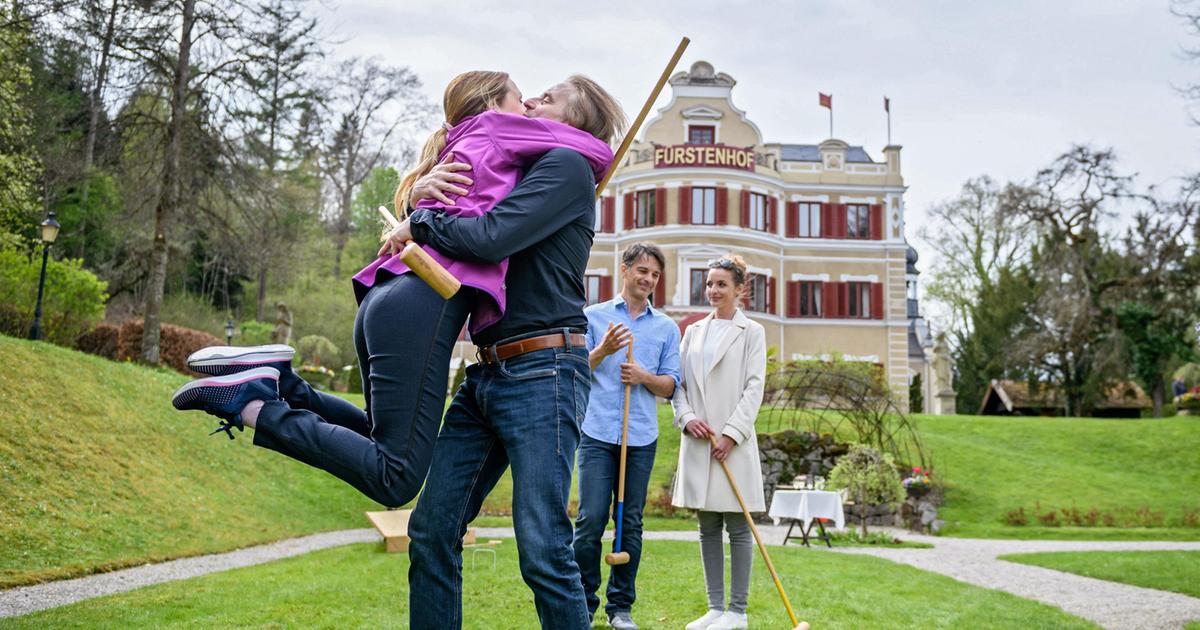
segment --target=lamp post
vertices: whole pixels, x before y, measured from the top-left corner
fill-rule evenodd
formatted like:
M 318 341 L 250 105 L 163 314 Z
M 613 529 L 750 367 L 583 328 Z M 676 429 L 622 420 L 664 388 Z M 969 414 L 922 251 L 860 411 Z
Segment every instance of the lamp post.
M 232 337 L 234 333 L 235 329 L 234 322 L 230 319 L 228 319 L 225 324 L 224 328 L 227 340 L 227 345 L 232 345 Z
M 56 221 L 56 212 L 50 211 L 46 220 L 41 223 L 41 239 L 44 244 L 42 265 L 39 279 L 38 290 L 33 324 L 29 334 L 30 340 L 38 340 L 41 336 L 40 322 L 42 311 L 42 305 L 49 248 L 56 238 L 61 225 Z

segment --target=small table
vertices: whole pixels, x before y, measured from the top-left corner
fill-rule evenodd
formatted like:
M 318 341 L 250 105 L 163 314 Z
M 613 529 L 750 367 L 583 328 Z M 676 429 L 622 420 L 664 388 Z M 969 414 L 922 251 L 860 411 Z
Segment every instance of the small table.
M 790 519 L 791 523 L 785 538 L 784 543 L 793 538 L 800 538 L 805 546 L 810 546 L 809 539 L 814 525 L 820 530 L 819 538 L 825 541 L 828 547 L 832 547 L 823 525 L 825 521 L 832 521 L 837 529 L 844 527 L 845 522 L 840 493 L 835 492 L 808 490 L 775 490 L 768 515 L 778 523 L 779 519 Z M 801 525 L 800 536 L 792 537 L 793 527 L 798 521 Z

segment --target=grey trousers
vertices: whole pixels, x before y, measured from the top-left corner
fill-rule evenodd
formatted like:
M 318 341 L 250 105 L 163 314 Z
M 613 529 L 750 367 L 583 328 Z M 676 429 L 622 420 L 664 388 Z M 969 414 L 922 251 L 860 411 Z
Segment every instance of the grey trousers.
M 753 540 L 750 528 L 741 512 L 718 512 L 698 511 L 701 554 L 707 593 L 709 610 L 725 610 L 724 571 L 724 552 L 723 529 L 729 533 L 731 568 L 729 611 L 742 613 L 746 611 L 753 554 Z

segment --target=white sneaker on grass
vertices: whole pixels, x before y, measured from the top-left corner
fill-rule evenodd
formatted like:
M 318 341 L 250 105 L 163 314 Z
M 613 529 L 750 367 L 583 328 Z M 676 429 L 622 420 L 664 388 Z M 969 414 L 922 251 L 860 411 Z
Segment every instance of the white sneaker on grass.
M 748 617 L 746 613 L 739 613 L 731 611 L 726 611 L 720 618 L 708 626 L 708 630 L 743 630 L 747 628 L 748 621 Z
M 693 621 L 685 626 L 685 630 L 708 630 L 714 622 L 723 617 L 724 613 L 722 610 L 710 609 L 705 615 Z

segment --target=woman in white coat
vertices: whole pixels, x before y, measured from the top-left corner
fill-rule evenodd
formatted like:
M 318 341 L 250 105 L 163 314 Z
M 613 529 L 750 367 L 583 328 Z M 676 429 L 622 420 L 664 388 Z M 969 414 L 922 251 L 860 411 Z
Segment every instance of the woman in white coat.
M 700 541 L 709 612 L 686 626 L 687 630 L 719 630 L 747 627 L 746 609 L 753 552 L 752 534 L 735 495 L 718 461 L 727 462 L 750 511 L 765 511 L 761 468 L 754 424 L 762 401 L 766 364 L 764 327 L 746 317 L 737 305 L 747 279 L 746 265 L 740 257 L 730 254 L 709 263 L 705 294 L 715 311 L 687 328 L 680 345 L 681 385 L 672 400 L 676 427 L 682 430 L 680 452 L 672 499 L 672 505 L 699 510 Z M 729 533 L 731 574 L 729 605 L 725 607 L 723 529 Z M 708 435 L 718 436 L 718 446 L 712 448 Z

